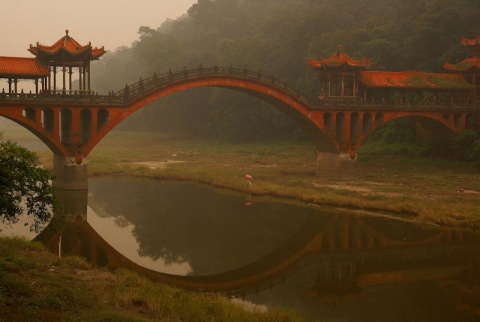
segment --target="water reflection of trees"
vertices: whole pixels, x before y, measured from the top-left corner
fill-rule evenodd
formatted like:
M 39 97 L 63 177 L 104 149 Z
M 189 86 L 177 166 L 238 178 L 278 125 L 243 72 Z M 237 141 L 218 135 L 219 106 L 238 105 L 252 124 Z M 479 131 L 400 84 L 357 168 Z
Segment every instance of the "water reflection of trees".
M 247 207 L 242 196 L 223 193 L 194 184 L 166 184 L 156 181 L 125 178 L 103 178 L 90 181 L 90 206 L 105 216 L 124 217 L 123 222 L 128 221 L 134 225 L 133 233 L 139 244 L 139 254 L 157 259 L 161 257 L 170 263 L 188 261 L 192 268 L 194 274 L 210 274 L 233 269 L 252 262 L 271 252 L 286 241 L 291 235 L 295 233 L 309 215 L 315 210 L 270 202 L 255 203 Z

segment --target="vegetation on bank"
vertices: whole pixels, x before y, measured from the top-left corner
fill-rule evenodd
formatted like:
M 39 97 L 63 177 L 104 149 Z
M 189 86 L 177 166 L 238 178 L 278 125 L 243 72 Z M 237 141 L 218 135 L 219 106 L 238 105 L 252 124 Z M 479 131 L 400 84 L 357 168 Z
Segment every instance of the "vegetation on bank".
M 303 321 L 298 316 L 284 311 L 275 311 L 263 312 L 253 309 L 247 310 L 219 295 L 188 292 L 148 280 L 131 271 L 121 269 L 115 272 L 110 272 L 92 267 L 85 261 L 76 257 L 59 258 L 43 249 L 41 244 L 16 238 L 0 238 L 0 321 L 152 321 Z
M 50 183 L 54 176 L 48 171 L 42 168 L 38 167 L 38 156 L 34 153 L 22 147 L 11 141 L 2 141 L 2 134 L 0 131 L 0 221 L 4 223 L 11 224 L 17 223 L 19 216 L 24 213 L 31 217 L 33 223 L 30 230 L 37 230 L 44 224 L 50 220 L 55 202 L 53 189 Z

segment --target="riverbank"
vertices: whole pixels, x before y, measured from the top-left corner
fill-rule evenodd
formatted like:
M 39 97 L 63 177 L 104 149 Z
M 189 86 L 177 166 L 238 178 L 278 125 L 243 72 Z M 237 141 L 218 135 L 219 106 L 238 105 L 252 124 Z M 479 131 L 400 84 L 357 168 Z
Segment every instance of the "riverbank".
M 16 238 L 0 238 L 0 321 L 155 321 L 303 321 L 299 317 L 284 311 L 267 311 L 253 306 L 241 301 L 233 302 L 220 295 L 189 292 L 151 281 L 133 272 L 122 269 L 112 272 L 93 267 L 82 259 L 75 257 L 66 257 L 60 258 L 45 250 L 41 244 Z
M 157 178 L 168 180 L 190 180 L 215 186 L 244 192 L 255 197 L 280 197 L 311 204 L 336 206 L 388 214 L 436 224 L 480 229 L 480 171 L 474 164 L 439 159 L 376 155 L 360 152 L 355 172 L 347 174 L 333 174 L 320 177 L 316 176 L 316 148 L 306 141 L 266 142 L 251 144 L 231 144 L 214 141 L 175 139 L 154 133 L 126 132 L 116 131 L 109 134 L 89 156 L 88 170 L 91 176 L 126 175 Z M 45 165 L 51 163 L 51 155 L 41 155 Z M 253 178 L 250 185 L 245 177 L 248 173 Z

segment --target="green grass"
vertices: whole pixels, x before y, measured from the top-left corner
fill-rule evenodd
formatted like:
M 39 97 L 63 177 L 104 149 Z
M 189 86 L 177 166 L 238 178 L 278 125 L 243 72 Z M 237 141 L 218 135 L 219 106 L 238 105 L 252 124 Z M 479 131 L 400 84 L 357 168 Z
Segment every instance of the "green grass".
M 35 321 L 303 321 L 297 316 L 286 311 L 252 312 L 247 311 L 220 295 L 188 292 L 151 281 L 133 272 L 122 269 L 113 273 L 103 270 L 93 268 L 81 258 L 73 257 L 57 258 L 38 244 L 15 238 L 0 238 L 0 321 L 24 321 L 30 317 L 35 317 Z

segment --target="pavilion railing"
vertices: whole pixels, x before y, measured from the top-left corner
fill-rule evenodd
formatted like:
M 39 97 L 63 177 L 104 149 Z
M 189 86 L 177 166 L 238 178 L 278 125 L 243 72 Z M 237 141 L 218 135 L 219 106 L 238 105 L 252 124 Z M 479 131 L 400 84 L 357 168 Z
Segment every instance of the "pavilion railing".
M 366 100 L 362 98 L 346 99 L 339 98 L 335 99 L 324 99 L 316 98 L 310 101 L 310 108 L 317 110 L 336 110 L 357 108 L 360 109 L 374 109 L 378 110 L 387 109 L 407 111 L 424 110 L 447 109 L 476 110 L 480 110 L 480 102 L 462 101 L 449 100 L 445 101 L 439 101 L 441 100 L 414 101 L 406 100 L 402 102 L 398 101 L 376 101 L 372 99 Z

